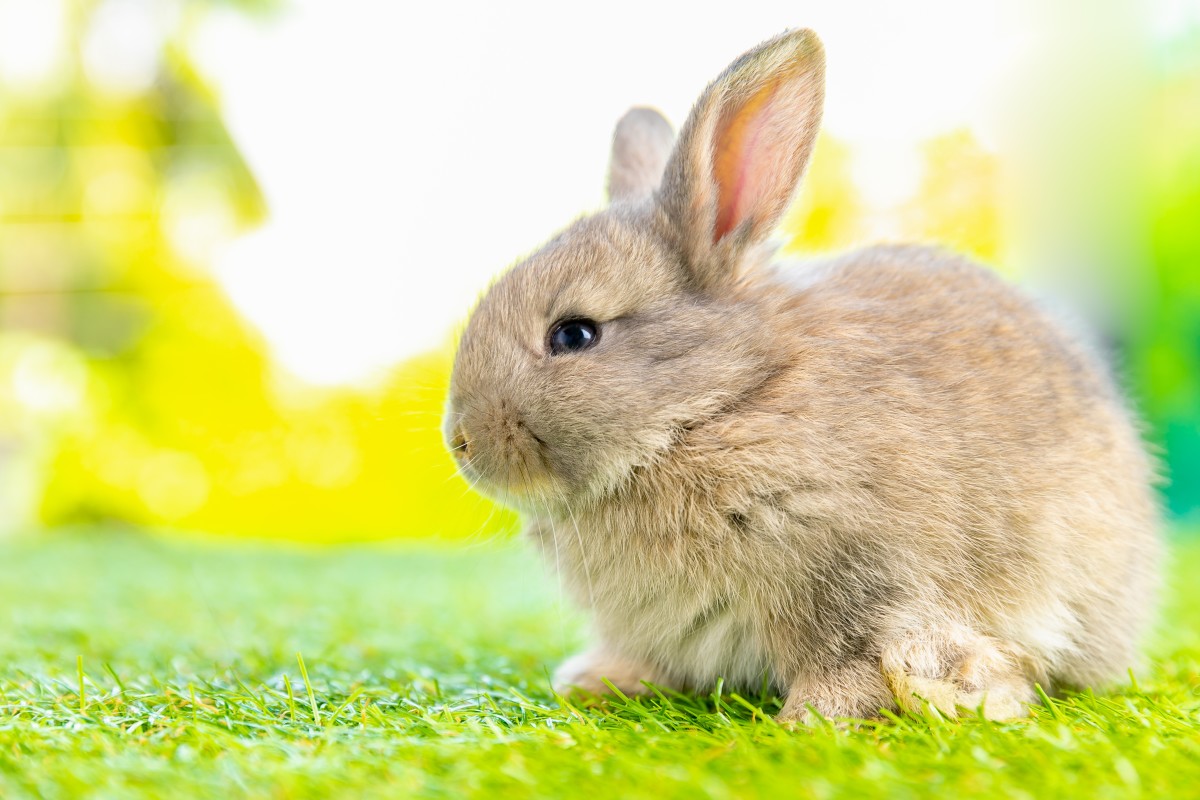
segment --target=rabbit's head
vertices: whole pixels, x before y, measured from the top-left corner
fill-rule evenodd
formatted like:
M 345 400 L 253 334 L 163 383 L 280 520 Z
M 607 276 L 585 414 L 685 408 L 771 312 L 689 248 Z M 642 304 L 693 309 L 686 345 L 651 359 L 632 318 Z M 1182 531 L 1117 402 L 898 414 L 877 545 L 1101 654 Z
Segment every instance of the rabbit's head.
M 803 30 L 786 33 L 743 55 L 704 91 L 673 145 L 669 125 L 655 112 L 635 108 L 617 125 L 609 181 L 611 207 L 575 223 L 495 282 L 471 316 L 456 356 L 445 426 L 447 442 L 465 475 L 481 489 L 513 505 L 558 506 L 587 501 L 625 482 L 636 468 L 679 441 L 687 429 L 737 404 L 763 382 L 781 352 L 752 287 L 767 252 L 764 243 L 784 212 L 807 163 L 816 136 L 823 97 L 823 51 L 814 33 Z

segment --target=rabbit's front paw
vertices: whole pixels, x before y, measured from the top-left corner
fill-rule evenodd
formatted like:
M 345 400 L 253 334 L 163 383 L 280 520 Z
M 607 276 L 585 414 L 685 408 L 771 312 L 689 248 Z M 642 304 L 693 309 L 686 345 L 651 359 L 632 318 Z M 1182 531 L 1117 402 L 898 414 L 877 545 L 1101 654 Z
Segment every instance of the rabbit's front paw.
M 826 720 L 867 719 L 879 717 L 882 709 L 891 709 L 896 706 L 891 692 L 876 663 L 865 660 L 848 663 L 819 674 L 804 674 L 793 681 L 783 707 L 775 719 L 781 723 L 810 725 L 822 718 Z
M 643 681 L 659 684 L 663 682 L 656 678 L 655 671 L 647 665 L 636 660 L 621 657 L 603 648 L 596 648 L 573 656 L 561 664 L 554 674 L 552 685 L 555 692 L 563 696 L 581 693 L 596 695 L 612 695 L 610 684 L 622 693 L 628 695 L 638 695 L 650 693 Z
M 882 659 L 884 673 L 900 705 L 908 711 L 920 712 L 926 702 L 946 716 L 957 717 L 960 709 L 979 711 L 989 720 L 1011 720 L 1029 715 L 1029 704 L 1036 699 L 1028 661 L 1017 647 L 958 626 L 909 632 L 884 648 Z

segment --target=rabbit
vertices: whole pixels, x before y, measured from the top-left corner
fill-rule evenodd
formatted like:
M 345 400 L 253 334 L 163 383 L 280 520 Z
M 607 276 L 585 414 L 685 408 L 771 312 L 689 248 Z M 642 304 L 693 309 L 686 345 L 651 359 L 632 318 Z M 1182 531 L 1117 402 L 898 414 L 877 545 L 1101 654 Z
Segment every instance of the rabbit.
M 999 720 L 1027 716 L 1038 692 L 1103 685 L 1138 663 L 1138 640 L 1152 617 L 1161 550 L 1155 463 L 1104 365 L 1017 289 L 962 256 L 924 246 L 874 246 L 831 258 L 791 264 L 776 259 L 770 240 L 812 153 L 824 102 L 824 49 L 813 31 L 793 29 L 743 54 L 702 93 L 677 137 L 657 112 L 635 108 L 616 128 L 607 208 L 578 220 L 500 277 L 481 298 L 463 329 L 452 371 L 443 433 L 461 472 L 476 488 L 521 512 L 528 534 L 575 601 L 592 614 L 595 644 L 557 669 L 555 691 L 644 693 L 651 686 L 710 691 L 715 684 L 752 691 L 768 684 L 783 700 L 778 719 L 790 724 L 935 708 L 948 717 L 968 711 Z

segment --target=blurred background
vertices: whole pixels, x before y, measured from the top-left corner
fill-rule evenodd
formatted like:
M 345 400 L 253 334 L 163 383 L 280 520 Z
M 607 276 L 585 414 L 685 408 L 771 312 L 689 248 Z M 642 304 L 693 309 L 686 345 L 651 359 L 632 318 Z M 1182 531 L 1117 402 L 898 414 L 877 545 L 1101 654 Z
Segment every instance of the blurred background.
M 785 249 L 797 255 L 825 253 L 875 241 L 940 241 L 989 263 L 1097 333 L 1168 467 L 1165 501 L 1176 519 L 1200 519 L 1200 0 L 846 2 L 691 4 L 633 2 L 409 4 L 342 0 L 0 0 L 0 532 L 104 521 L 246 536 L 328 541 L 410 537 L 467 537 L 512 528 L 513 518 L 467 490 L 442 449 L 439 420 L 456 331 L 488 279 L 578 215 L 601 206 L 611 126 L 630 104 L 654 105 L 679 124 L 704 85 L 746 48 L 788 27 L 813 26 L 827 43 L 829 80 L 825 131 L 801 194 L 782 228 Z

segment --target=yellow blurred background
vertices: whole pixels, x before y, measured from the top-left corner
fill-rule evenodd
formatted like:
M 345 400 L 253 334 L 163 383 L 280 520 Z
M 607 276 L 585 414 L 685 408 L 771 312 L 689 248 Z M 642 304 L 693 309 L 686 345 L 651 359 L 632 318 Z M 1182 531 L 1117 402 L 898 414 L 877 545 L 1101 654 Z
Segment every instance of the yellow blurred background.
M 515 518 L 469 492 L 444 452 L 438 425 L 457 326 L 485 280 L 568 220 L 601 203 L 609 125 L 628 104 L 659 104 L 679 123 L 691 98 L 739 52 L 790 24 L 815 27 L 830 49 L 827 130 L 783 232 L 787 252 L 805 256 L 885 239 L 941 242 L 991 263 L 1097 332 L 1171 471 L 1165 500 L 1178 518 L 1200 510 L 1200 1 L 968 4 L 926 0 L 899 11 L 885 3 L 754 4 L 732 22 L 697 6 L 687 18 L 643 4 L 570 12 L 551 4 L 420 12 L 384 3 L 248 0 L 0 0 L 0 531 L 103 521 L 251 536 L 327 541 L 406 537 L 469 537 L 512 528 Z

